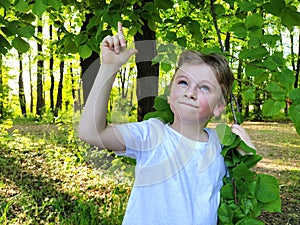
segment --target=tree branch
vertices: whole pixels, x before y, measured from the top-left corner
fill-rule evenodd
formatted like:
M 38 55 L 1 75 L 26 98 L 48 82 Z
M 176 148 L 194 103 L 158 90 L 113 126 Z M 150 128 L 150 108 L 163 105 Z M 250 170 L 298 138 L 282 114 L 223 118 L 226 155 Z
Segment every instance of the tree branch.
M 212 14 L 214 26 L 216 30 L 219 44 L 220 44 L 220 48 L 223 53 L 225 51 L 221 38 L 221 33 L 218 27 L 216 14 L 215 11 L 214 4 L 215 0 L 210 0 L 211 16 Z

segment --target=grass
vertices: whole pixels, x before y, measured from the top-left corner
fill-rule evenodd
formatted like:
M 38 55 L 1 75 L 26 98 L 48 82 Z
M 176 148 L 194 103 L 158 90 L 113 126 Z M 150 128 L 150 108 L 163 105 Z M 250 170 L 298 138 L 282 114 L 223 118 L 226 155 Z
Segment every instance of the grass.
M 0 224 L 66 224 L 70 225 L 105 224 L 121 224 L 132 185 L 132 172 L 133 168 L 117 160 L 112 160 L 111 156 L 105 152 L 99 152 L 91 150 L 74 136 L 73 125 L 60 125 L 25 123 L 17 125 L 12 125 L 11 121 L 0 124 Z M 261 219 L 267 224 L 299 224 L 300 186 L 300 140 L 291 123 L 245 123 L 244 126 L 252 137 L 260 155 L 264 158 L 256 167 L 257 172 L 272 174 L 278 179 L 281 189 L 282 213 L 263 213 Z
M 116 180 L 115 176 L 96 168 L 91 164 L 86 163 L 82 154 L 86 151 L 86 146 L 79 142 L 73 135 L 73 127 L 49 125 L 37 125 L 31 124 L 12 127 L 8 124 L 1 126 L 0 147 L 0 224 L 105 224 L 120 224 L 123 216 L 130 190 L 130 180 Z

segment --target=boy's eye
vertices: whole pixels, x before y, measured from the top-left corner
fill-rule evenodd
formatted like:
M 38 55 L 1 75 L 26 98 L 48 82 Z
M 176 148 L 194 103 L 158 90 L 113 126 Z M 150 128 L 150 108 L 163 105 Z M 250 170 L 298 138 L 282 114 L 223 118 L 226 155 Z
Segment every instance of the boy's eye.
M 203 91 L 210 91 L 210 88 L 209 87 L 204 85 L 205 86 L 200 86 L 200 89 Z
M 182 80 L 178 82 L 178 84 L 183 86 L 187 86 L 188 84 L 186 81 Z

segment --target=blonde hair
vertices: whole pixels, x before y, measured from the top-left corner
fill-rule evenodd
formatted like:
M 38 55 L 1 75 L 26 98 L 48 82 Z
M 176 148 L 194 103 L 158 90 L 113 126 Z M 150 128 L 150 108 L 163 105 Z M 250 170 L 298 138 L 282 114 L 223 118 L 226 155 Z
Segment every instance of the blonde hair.
M 178 60 L 178 68 L 180 68 L 183 64 L 187 63 L 198 64 L 203 64 L 203 63 L 207 65 L 212 69 L 221 88 L 222 93 L 225 101 L 228 101 L 228 98 L 231 92 L 232 85 L 234 80 L 234 77 L 232 72 L 225 57 L 219 54 L 214 53 L 208 54 L 203 54 L 199 52 L 192 50 L 188 50 L 181 53 L 181 54 Z

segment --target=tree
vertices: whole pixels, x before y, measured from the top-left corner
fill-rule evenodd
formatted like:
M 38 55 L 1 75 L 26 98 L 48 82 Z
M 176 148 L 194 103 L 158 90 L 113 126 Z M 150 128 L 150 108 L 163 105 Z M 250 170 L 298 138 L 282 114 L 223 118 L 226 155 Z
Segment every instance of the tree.
M 50 108 L 53 113 L 55 109 L 54 106 L 54 90 L 55 86 L 54 71 L 54 56 L 52 44 L 53 38 L 53 26 L 54 25 L 50 24 L 49 29 L 50 45 L 50 50 L 49 48 L 50 54 L 49 65 L 50 81 L 51 79 L 50 90 Z
M 137 76 L 137 87 L 138 109 L 138 121 L 142 121 L 146 113 L 153 111 L 154 101 L 155 96 L 157 96 L 158 92 L 158 84 L 159 68 L 159 64 L 152 65 L 151 60 L 157 55 L 156 48 L 156 35 L 155 30 L 152 26 L 152 31 L 149 26 L 147 19 L 141 18 L 142 24 L 141 33 L 137 32 L 134 36 L 135 46 L 138 51 L 136 56 Z M 143 1 L 142 5 L 135 4 L 135 10 L 140 10 L 148 3 L 153 3 L 153 1 Z M 145 55 L 147 56 L 145 59 Z
M 62 94 L 64 73 L 64 67 L 65 69 L 64 65 L 65 65 L 63 60 L 61 60 L 60 63 L 60 77 L 58 86 L 57 97 L 54 113 L 54 116 L 58 116 L 58 111 L 62 109 Z
M 19 98 L 20 106 L 22 114 L 22 115 L 26 117 L 27 113 L 26 108 L 26 101 L 24 89 L 23 74 L 23 69 L 22 58 L 22 54 L 19 53 L 19 80 L 18 85 L 19 83 Z
M 37 90 L 37 95 L 36 110 L 36 114 L 41 117 L 45 106 L 44 94 L 43 87 L 44 66 L 43 51 L 42 43 L 38 42 L 37 45 L 38 56 L 37 67 L 37 86 L 36 84 Z M 42 32 L 43 28 L 41 24 L 39 24 L 37 28 L 38 30 L 38 34 L 41 34 L 42 36 Z
M 255 116 L 265 119 L 272 119 L 286 111 L 289 118 L 294 122 L 296 129 L 300 134 L 300 122 L 298 118 L 300 113 L 299 92 L 299 47 L 293 49 L 292 46 L 299 45 L 298 41 L 300 22 L 299 2 L 287 0 L 237 1 L 222 0 L 218 1 L 175 0 L 131 1 L 81 1 L 63 0 L 48 1 L 40 0 L 32 1 L 26 0 L 10 2 L 9 0 L 1 0 L 0 5 L 1 10 L 0 15 L 1 30 L 0 35 L 0 52 L 4 55 L 13 48 L 22 53 L 27 52 L 30 47 L 27 41 L 37 37 L 34 21 L 44 15 L 48 15 L 53 25 L 61 34 L 61 39 L 54 43 L 60 53 L 73 57 L 78 53 L 84 63 L 83 68 L 87 68 L 99 56 L 99 45 L 104 36 L 111 33 L 117 25 L 117 21 L 122 21 L 129 40 L 145 40 L 141 37 L 148 35 L 148 31 L 153 32 L 149 37 L 161 44 L 167 42 L 171 45 L 207 52 L 218 52 L 226 55 L 237 78 L 237 83 L 233 92 L 238 95 L 238 99 L 243 106 L 244 112 L 251 119 Z M 174 63 L 178 54 L 174 49 L 161 45 L 156 48 L 161 53 L 162 48 L 166 47 L 164 54 Z M 161 76 L 165 76 L 173 67 L 158 59 L 157 61 Z M 72 29 L 66 29 L 67 21 L 72 21 Z M 290 42 L 289 46 L 283 44 L 288 41 Z M 287 34 L 292 34 L 287 38 L 283 36 Z M 256 106 L 256 113 L 251 109 Z M 67 16 L 72 14 L 72 18 Z

